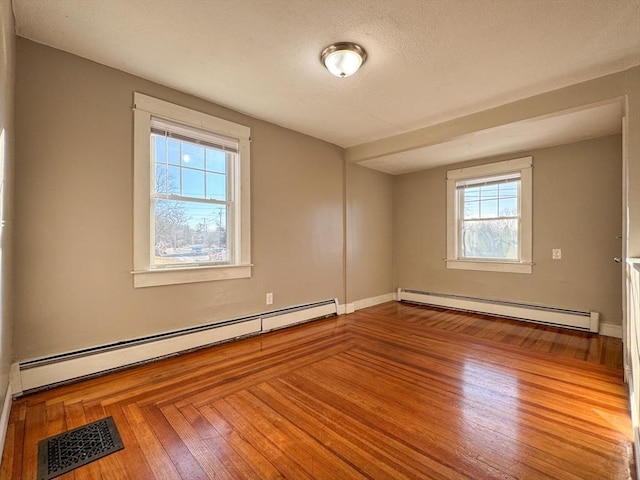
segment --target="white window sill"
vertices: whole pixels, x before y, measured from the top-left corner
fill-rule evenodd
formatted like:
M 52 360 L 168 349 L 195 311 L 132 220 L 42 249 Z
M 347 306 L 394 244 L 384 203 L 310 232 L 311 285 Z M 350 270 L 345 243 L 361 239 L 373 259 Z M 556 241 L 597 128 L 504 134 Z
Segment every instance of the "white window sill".
M 533 264 L 524 262 L 511 262 L 489 261 L 468 260 L 450 259 L 446 259 L 446 266 L 448 269 L 469 270 L 512 273 L 531 274 Z
M 134 277 L 134 288 L 201 282 L 247 278 L 251 277 L 251 271 L 252 265 L 225 265 L 223 266 L 199 266 L 180 268 L 162 269 L 135 271 L 131 272 Z

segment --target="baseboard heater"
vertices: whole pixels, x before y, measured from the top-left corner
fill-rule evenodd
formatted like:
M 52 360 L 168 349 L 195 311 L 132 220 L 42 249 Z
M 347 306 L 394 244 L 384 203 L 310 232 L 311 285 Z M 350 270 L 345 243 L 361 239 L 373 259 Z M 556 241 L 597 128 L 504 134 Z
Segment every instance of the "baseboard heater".
M 326 300 L 328 301 L 294 307 L 261 315 L 261 331 L 265 332 L 293 325 L 313 319 L 317 319 L 338 314 L 338 304 L 337 300 Z
M 336 315 L 338 311 L 337 298 L 287 308 L 239 318 L 103 345 L 22 362 L 14 365 L 12 375 L 12 393 L 17 396 L 71 381 L 121 369 L 202 348 L 228 341 L 257 334 L 303 322 Z
M 599 332 L 599 312 L 574 310 L 504 301 L 487 300 L 465 296 L 425 292 L 421 291 L 399 288 L 397 295 L 398 300 L 408 302 L 486 314 L 494 316 L 506 317 L 579 330 L 593 332 Z

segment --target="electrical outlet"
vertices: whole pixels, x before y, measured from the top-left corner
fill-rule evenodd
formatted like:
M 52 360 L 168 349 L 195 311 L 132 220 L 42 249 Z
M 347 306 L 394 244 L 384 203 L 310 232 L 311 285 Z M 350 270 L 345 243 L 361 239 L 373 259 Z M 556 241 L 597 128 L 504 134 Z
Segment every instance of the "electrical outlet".
M 266 304 L 269 305 L 273 304 L 273 293 L 267 293 L 266 296 Z
M 556 260 L 560 260 L 562 257 L 561 249 L 552 249 L 552 259 Z

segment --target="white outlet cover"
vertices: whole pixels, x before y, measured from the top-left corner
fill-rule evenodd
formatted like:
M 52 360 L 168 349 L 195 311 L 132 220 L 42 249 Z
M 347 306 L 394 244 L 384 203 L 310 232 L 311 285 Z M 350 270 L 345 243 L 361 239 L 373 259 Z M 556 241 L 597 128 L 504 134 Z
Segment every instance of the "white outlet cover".
M 561 249 L 552 249 L 552 259 L 557 260 L 561 259 L 562 257 Z

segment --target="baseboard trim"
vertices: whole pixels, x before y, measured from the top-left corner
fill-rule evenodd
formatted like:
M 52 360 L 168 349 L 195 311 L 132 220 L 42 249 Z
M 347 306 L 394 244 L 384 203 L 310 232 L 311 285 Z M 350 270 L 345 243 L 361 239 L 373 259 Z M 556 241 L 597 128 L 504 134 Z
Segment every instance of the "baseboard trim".
M 12 391 L 10 382 L 7 386 L 7 389 L 2 408 L 0 415 L 0 454 L 4 453 L 4 446 L 8 429 L 9 423 L 10 414 L 12 403 Z
M 396 300 L 397 296 L 395 292 L 390 293 L 355 301 L 354 304 L 354 310 L 358 310 L 369 307 Z
M 617 338 L 622 338 L 622 326 L 618 325 L 605 323 L 600 324 L 599 334 L 605 336 Z
M 367 298 L 358 300 L 351 303 L 342 304 L 338 306 L 338 315 L 353 313 L 358 310 L 372 306 L 373 306 L 391 301 L 395 301 L 397 298 L 397 294 L 395 292 Z
M 338 307 L 337 311 L 338 315 L 342 315 L 352 313 L 355 311 L 354 305 L 353 303 L 349 303 L 347 304 L 342 304 L 338 305 Z

